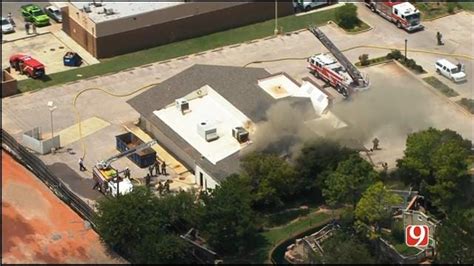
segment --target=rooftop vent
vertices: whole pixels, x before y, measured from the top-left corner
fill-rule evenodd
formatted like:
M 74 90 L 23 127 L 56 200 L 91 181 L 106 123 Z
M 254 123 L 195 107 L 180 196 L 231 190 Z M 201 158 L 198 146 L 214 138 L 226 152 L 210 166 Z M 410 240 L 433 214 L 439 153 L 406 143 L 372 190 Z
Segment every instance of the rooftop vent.
M 83 11 L 87 13 L 90 13 L 91 12 L 91 8 L 90 5 L 84 5 L 83 7 Z
M 249 132 L 245 129 L 242 127 L 236 127 L 232 129 L 232 135 L 239 143 L 243 143 L 248 141 L 249 139 Z
M 184 98 L 178 98 L 180 99 L 176 99 L 176 106 L 178 110 L 182 112 L 183 116 L 187 111 L 188 113 L 190 110 L 189 106 L 189 102 Z
M 115 14 L 115 11 L 111 8 L 104 8 L 104 11 L 106 15 L 111 15 Z
M 204 121 L 197 124 L 197 128 L 198 134 L 202 137 L 208 142 L 218 139 L 217 130 L 216 126 L 214 124 L 207 121 Z
M 96 7 L 101 7 L 102 5 L 102 0 L 99 2 L 98 2 L 94 0 L 93 1 L 93 5 Z

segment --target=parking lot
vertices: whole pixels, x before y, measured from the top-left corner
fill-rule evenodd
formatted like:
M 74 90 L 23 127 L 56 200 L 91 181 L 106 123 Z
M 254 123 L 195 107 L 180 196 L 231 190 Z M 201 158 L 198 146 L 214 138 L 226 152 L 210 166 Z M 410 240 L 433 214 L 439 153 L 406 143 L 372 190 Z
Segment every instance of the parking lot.
M 91 87 L 100 87 L 116 94 L 126 94 L 146 84 L 162 81 L 197 63 L 204 64 L 243 66 L 253 61 L 283 58 L 292 58 L 296 60 L 278 61 L 251 65 L 250 67 L 263 67 L 271 73 L 285 72 L 298 81 L 309 75 L 304 58 L 326 50 L 310 32 L 304 31 L 297 34 L 279 36 L 274 38 L 236 45 L 179 59 L 151 64 L 110 75 L 83 80 L 75 83 L 52 87 L 31 93 L 3 99 L 2 127 L 19 139 L 23 132 L 39 125 L 45 133 L 49 131 L 50 116 L 46 103 L 53 99 L 58 107 L 54 114 L 54 131 L 58 132 L 72 126 L 76 123 L 71 103 L 75 95 L 82 90 Z M 368 73 L 372 84 L 370 89 L 357 95 L 349 102 L 342 102 L 340 96 L 334 106 L 334 112 L 350 125 L 349 130 L 341 137 L 358 139 L 370 147 L 372 138 L 376 136 L 380 139 L 382 150 L 372 155 L 374 162 L 387 161 L 393 168 L 394 160 L 402 156 L 407 133 L 430 126 L 442 129 L 449 128 L 459 131 L 465 138 L 474 139 L 471 126 L 473 117 L 457 109 L 446 97 L 433 93 L 433 89 L 422 83 L 419 78 L 393 63 L 366 68 L 361 71 Z M 339 48 L 344 49 L 359 45 L 375 45 L 389 47 L 403 47 L 404 39 L 409 38 L 409 48 L 473 55 L 470 49 L 472 42 L 465 33 L 471 31 L 470 23 L 464 24 L 473 15 L 462 13 L 446 18 L 461 29 L 445 34 L 445 46 L 437 47 L 431 38 L 446 20 L 441 19 L 426 24 L 426 31 L 410 34 L 402 31 L 383 19 L 369 12 L 361 17 L 375 28 L 357 35 L 348 35 L 333 26 L 320 27 Z M 110 125 L 91 134 L 84 138 L 87 148 L 85 164 L 90 167 L 96 162 L 116 153 L 114 136 L 124 132 L 124 124 L 136 122 L 139 116 L 125 101 L 133 96 L 113 97 L 99 91 L 92 91 L 81 95 L 77 105 L 83 121 L 94 116 L 107 121 Z M 84 197 L 93 200 L 96 196 L 87 191 L 93 185 L 89 174 L 78 170 L 77 161 L 82 151 L 80 142 L 76 141 L 63 148 L 76 153 L 62 152 L 41 157 L 59 177 L 63 177 L 72 190 Z M 451 87 L 472 99 L 472 61 L 454 57 L 444 56 L 453 61 L 458 59 L 466 64 L 468 79 L 467 83 Z M 430 74 L 434 74 L 433 63 L 440 55 L 421 53 L 409 53 L 409 57 L 420 63 Z M 363 48 L 350 50 L 344 53 L 354 63 L 361 53 L 367 53 L 372 57 L 385 55 L 388 50 Z M 125 159 L 116 162 L 118 166 L 125 167 L 130 161 Z M 461 44 L 457 42 L 465 42 L 471 45 Z M 337 94 L 331 88 L 330 93 Z
M 46 66 L 46 75 L 71 69 L 71 67 L 63 65 L 63 57 L 66 52 L 71 51 L 78 53 L 83 59 L 82 67 L 100 62 L 91 56 L 88 52 L 76 43 L 61 30 L 62 24 L 50 19 L 50 25 L 42 27 L 37 27 L 37 34 L 33 34 L 30 29 L 30 35 L 26 32 L 23 18 L 20 9 L 24 3 L 14 2 L 2 3 L 2 16 L 7 17 L 10 11 L 16 24 L 15 33 L 2 34 L 2 69 L 9 67 L 9 56 L 20 53 L 29 55 L 38 60 Z M 15 78 L 19 80 L 26 79 L 26 76 L 13 71 L 12 73 Z M 37 5 L 43 8 L 51 4 L 46 2 L 40 2 Z

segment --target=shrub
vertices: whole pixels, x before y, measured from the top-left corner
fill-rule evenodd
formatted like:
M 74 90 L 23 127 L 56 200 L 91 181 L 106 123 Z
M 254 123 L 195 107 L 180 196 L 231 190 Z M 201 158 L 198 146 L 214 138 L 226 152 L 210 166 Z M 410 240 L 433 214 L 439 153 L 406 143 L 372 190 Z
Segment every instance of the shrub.
M 359 56 L 359 60 L 362 66 L 366 66 L 370 64 L 368 63 L 370 63 L 368 54 L 363 54 Z
M 414 70 L 420 73 L 423 73 L 424 71 L 423 67 L 420 65 L 415 65 L 414 68 Z
M 350 3 L 346 3 L 345 5 L 338 9 L 337 10 L 335 14 L 336 23 L 340 26 L 345 29 L 352 29 L 359 24 L 359 20 L 357 16 L 357 8 L 354 4 Z
M 396 221 L 392 223 L 391 230 L 392 237 L 398 242 L 401 243 L 405 242 L 404 241 L 404 233 L 403 222 L 400 220 L 396 220 Z
M 407 59 L 405 63 L 406 66 L 410 68 L 414 68 L 416 66 L 416 62 L 412 59 Z
M 447 6 L 448 13 L 453 14 L 454 12 L 455 6 L 456 8 L 456 3 L 450 2 L 449 3 L 448 1 Z
M 469 111 L 474 114 L 474 100 L 472 99 L 463 98 L 458 102 L 462 105 Z
M 402 56 L 401 52 L 398 50 L 393 50 L 392 52 L 388 53 L 386 57 L 388 58 L 386 59 L 393 59 L 397 60 L 401 58 Z

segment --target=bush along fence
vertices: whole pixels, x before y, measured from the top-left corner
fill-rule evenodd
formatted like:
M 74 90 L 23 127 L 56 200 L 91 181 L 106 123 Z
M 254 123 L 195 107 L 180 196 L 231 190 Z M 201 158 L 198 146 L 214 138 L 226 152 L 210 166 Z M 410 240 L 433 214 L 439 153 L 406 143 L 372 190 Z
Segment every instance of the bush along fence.
M 93 222 L 94 210 L 85 202 L 77 196 L 58 179 L 37 156 L 32 153 L 20 144 L 11 136 L 5 130 L 1 129 L 2 139 L 2 149 L 3 149 L 10 154 L 20 163 L 27 168 L 47 186 L 63 201 L 84 219 L 88 221 L 93 227 L 95 226 Z

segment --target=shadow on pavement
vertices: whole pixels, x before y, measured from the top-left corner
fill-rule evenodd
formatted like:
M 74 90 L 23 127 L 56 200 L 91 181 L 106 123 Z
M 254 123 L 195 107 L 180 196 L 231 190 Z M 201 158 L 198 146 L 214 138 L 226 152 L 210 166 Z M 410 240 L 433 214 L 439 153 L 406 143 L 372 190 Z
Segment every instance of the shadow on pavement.
M 72 191 L 79 196 L 87 198 L 91 200 L 97 200 L 102 194 L 96 190 L 93 190 L 94 182 L 92 179 L 86 179 L 77 174 L 77 173 L 66 164 L 62 163 L 55 163 L 48 166 L 53 173 L 62 181 L 69 186 Z

